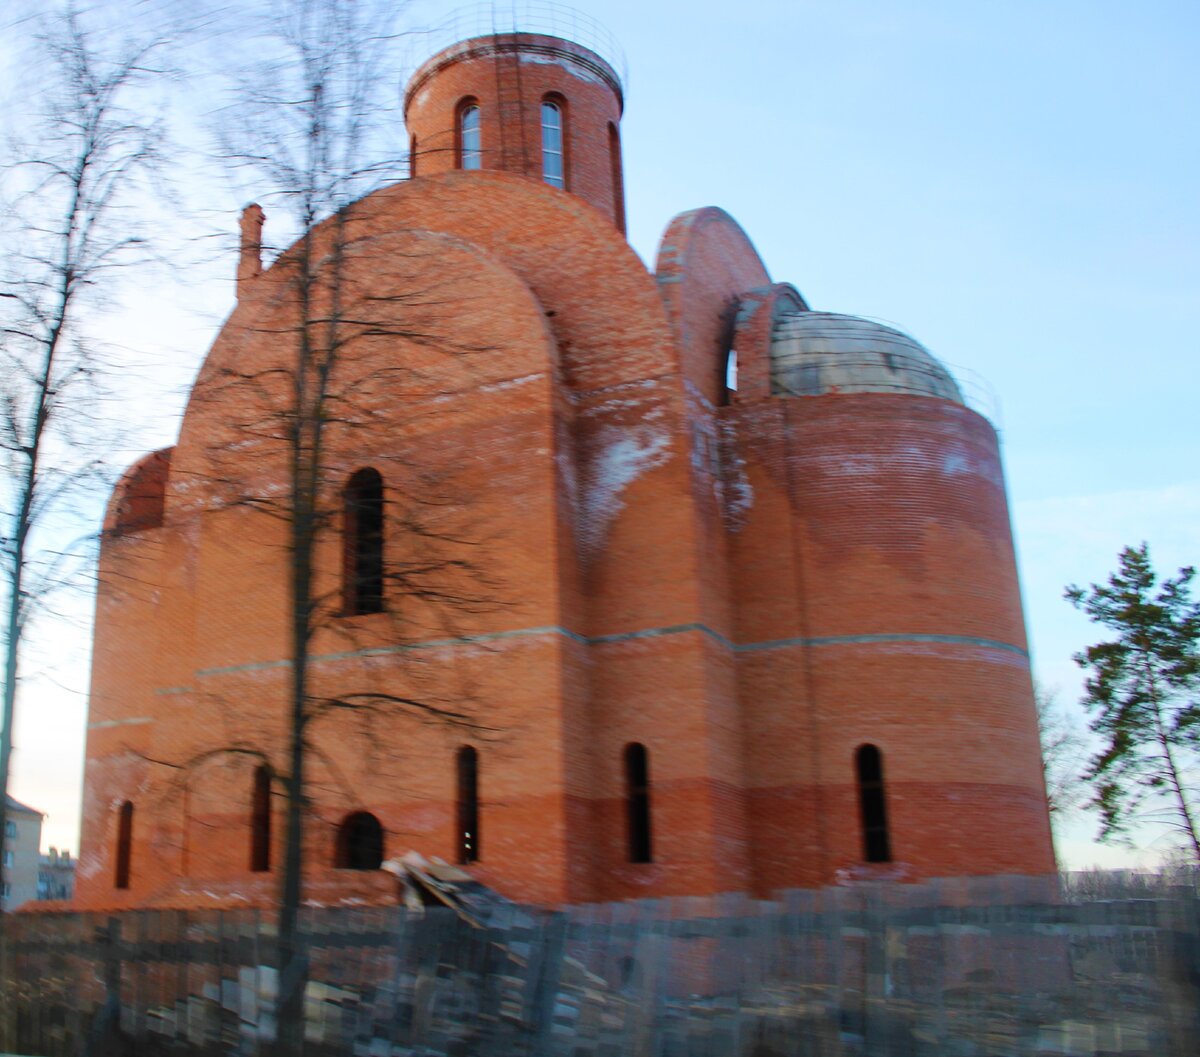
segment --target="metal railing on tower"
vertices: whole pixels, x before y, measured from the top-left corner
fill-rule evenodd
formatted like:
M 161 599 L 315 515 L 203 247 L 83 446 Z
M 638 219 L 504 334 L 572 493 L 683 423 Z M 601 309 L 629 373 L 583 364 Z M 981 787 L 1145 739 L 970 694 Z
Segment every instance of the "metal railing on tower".
M 498 0 L 458 8 L 436 24 L 412 30 L 412 69 L 441 50 L 461 41 L 477 37 L 518 32 L 534 33 L 566 39 L 589 49 L 606 62 L 618 76 L 627 96 L 629 79 L 625 55 L 614 35 L 597 20 L 568 6 L 547 0 Z

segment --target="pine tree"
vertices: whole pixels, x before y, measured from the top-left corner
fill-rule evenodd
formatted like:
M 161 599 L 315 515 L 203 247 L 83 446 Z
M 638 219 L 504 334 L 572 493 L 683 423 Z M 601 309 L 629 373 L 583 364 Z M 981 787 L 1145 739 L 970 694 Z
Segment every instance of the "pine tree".
M 1117 634 L 1114 639 L 1093 645 L 1075 656 L 1076 662 L 1088 672 L 1083 703 L 1093 714 L 1090 728 L 1104 740 L 1103 749 L 1092 759 L 1086 777 L 1094 785 L 1093 805 L 1101 811 L 1101 840 L 1125 834 L 1135 817 L 1160 812 L 1182 835 L 1196 861 L 1200 862 L 1194 772 L 1200 735 L 1200 604 L 1191 601 L 1190 589 L 1196 570 L 1187 566 L 1161 584 L 1151 562 L 1148 545 L 1126 547 L 1119 556 L 1119 568 L 1104 585 L 1068 586 L 1064 596 L 1094 622 Z

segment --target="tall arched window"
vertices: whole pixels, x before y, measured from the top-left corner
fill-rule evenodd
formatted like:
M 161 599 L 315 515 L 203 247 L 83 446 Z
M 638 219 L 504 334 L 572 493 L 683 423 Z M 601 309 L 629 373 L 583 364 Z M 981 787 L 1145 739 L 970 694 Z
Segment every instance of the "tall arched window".
M 456 133 L 457 167 L 464 170 L 477 170 L 482 168 L 481 111 L 477 101 L 471 98 L 460 101 L 457 112 Z
M 628 858 L 631 863 L 648 863 L 652 861 L 651 818 L 648 755 L 645 746 L 639 743 L 630 743 L 625 750 Z
M 608 126 L 609 149 L 614 215 L 614 221 L 618 229 L 623 235 L 626 231 L 625 206 L 623 192 L 623 171 L 619 130 L 615 124 L 610 122 Z
M 131 871 L 132 829 L 134 808 L 131 802 L 127 801 L 119 808 L 116 845 L 115 888 L 126 889 L 130 888 Z
M 366 468 L 356 472 L 347 484 L 344 499 L 343 607 L 347 615 L 377 613 L 383 611 L 383 546 L 384 508 L 382 479 L 375 469 Z
M 864 744 L 856 751 L 856 762 L 861 818 L 864 857 L 867 862 L 891 862 L 891 853 L 886 812 L 882 756 L 876 745 Z
M 361 870 L 379 869 L 383 862 L 384 846 L 382 825 L 373 814 L 366 812 L 355 812 L 345 818 L 338 830 L 335 854 L 335 866 L 342 869 Z
M 418 140 L 414 133 L 410 138 L 409 165 L 409 175 L 411 179 L 417 175 Z
M 254 772 L 251 794 L 251 828 L 250 869 L 254 872 L 264 872 L 270 870 L 271 794 L 271 776 L 269 768 L 261 764 Z
M 478 783 L 479 772 L 477 751 L 472 746 L 462 746 L 457 753 L 457 837 L 458 859 L 460 863 L 467 864 L 479 861 L 481 853 Z
M 566 188 L 565 141 L 565 107 L 561 99 L 554 97 L 545 99 L 541 106 L 542 152 L 544 181 L 556 187 Z

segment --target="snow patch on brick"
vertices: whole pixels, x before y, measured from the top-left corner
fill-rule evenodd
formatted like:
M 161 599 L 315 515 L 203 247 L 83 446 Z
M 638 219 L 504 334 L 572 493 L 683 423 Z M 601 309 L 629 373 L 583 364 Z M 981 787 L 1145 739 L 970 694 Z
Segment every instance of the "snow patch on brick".
M 606 79 L 578 61 L 554 55 L 537 54 L 528 52 L 521 52 L 521 62 L 527 64 L 550 65 L 558 66 L 577 79 L 603 86 L 608 84 Z
M 596 451 L 585 474 L 586 483 L 580 522 L 580 541 L 585 554 L 590 556 L 600 549 L 610 524 L 624 506 L 623 493 L 640 477 L 667 462 L 671 458 L 670 439 L 665 431 L 646 425 L 634 427 L 602 427 L 595 443 Z
M 536 372 L 517 377 L 510 378 L 484 384 L 479 387 L 478 392 L 483 393 L 500 392 L 521 386 L 545 377 L 544 372 Z
M 557 419 L 555 425 L 555 462 L 559 483 L 560 493 L 564 498 L 571 515 L 573 524 L 577 519 L 579 508 L 579 485 L 574 445 L 567 426 L 561 419 Z
M 721 471 L 719 482 L 722 510 L 727 529 L 737 533 L 746 526 L 748 514 L 754 503 L 754 491 L 746 472 L 746 463 L 739 453 L 737 432 L 731 422 L 723 421 L 719 423 L 720 433 L 720 449 Z
M 996 485 L 1002 484 L 997 465 L 990 459 L 981 459 L 970 449 L 958 445 L 939 447 L 933 450 L 911 446 L 906 447 L 898 453 L 903 460 L 925 471 L 949 477 L 978 476 Z
M 937 445 L 926 448 L 910 444 L 890 450 L 854 453 L 844 452 L 829 453 L 820 458 L 824 471 L 832 476 L 841 477 L 869 476 L 883 478 L 898 471 L 915 472 L 933 477 L 978 477 L 998 487 L 1003 485 L 998 465 L 988 457 L 980 458 L 977 453 L 966 447 Z

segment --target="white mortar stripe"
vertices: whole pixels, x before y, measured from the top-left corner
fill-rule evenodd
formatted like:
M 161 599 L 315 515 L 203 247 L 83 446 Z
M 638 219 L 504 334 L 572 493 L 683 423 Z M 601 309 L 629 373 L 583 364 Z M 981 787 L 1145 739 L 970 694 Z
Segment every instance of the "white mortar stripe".
M 689 623 L 590 637 L 555 625 L 493 632 L 479 635 L 447 638 L 319 655 L 311 657 L 311 663 L 323 663 L 368 657 L 393 655 L 420 650 L 455 648 L 513 639 L 556 635 L 589 646 L 613 644 L 680 634 L 697 633 L 705 635 L 723 647 L 737 653 L 804 647 L 864 645 L 940 644 L 1004 651 L 1028 659 L 1028 651 L 1013 644 L 981 637 L 923 633 L 886 633 L 816 637 L 799 637 L 738 645 L 703 624 Z M 199 678 L 291 667 L 290 660 L 275 660 L 197 670 Z
M 152 723 L 154 720 L 150 717 L 129 717 L 131 718 L 98 721 L 93 723 L 89 723 L 87 729 L 94 730 L 106 729 L 129 725 L 138 725 Z

